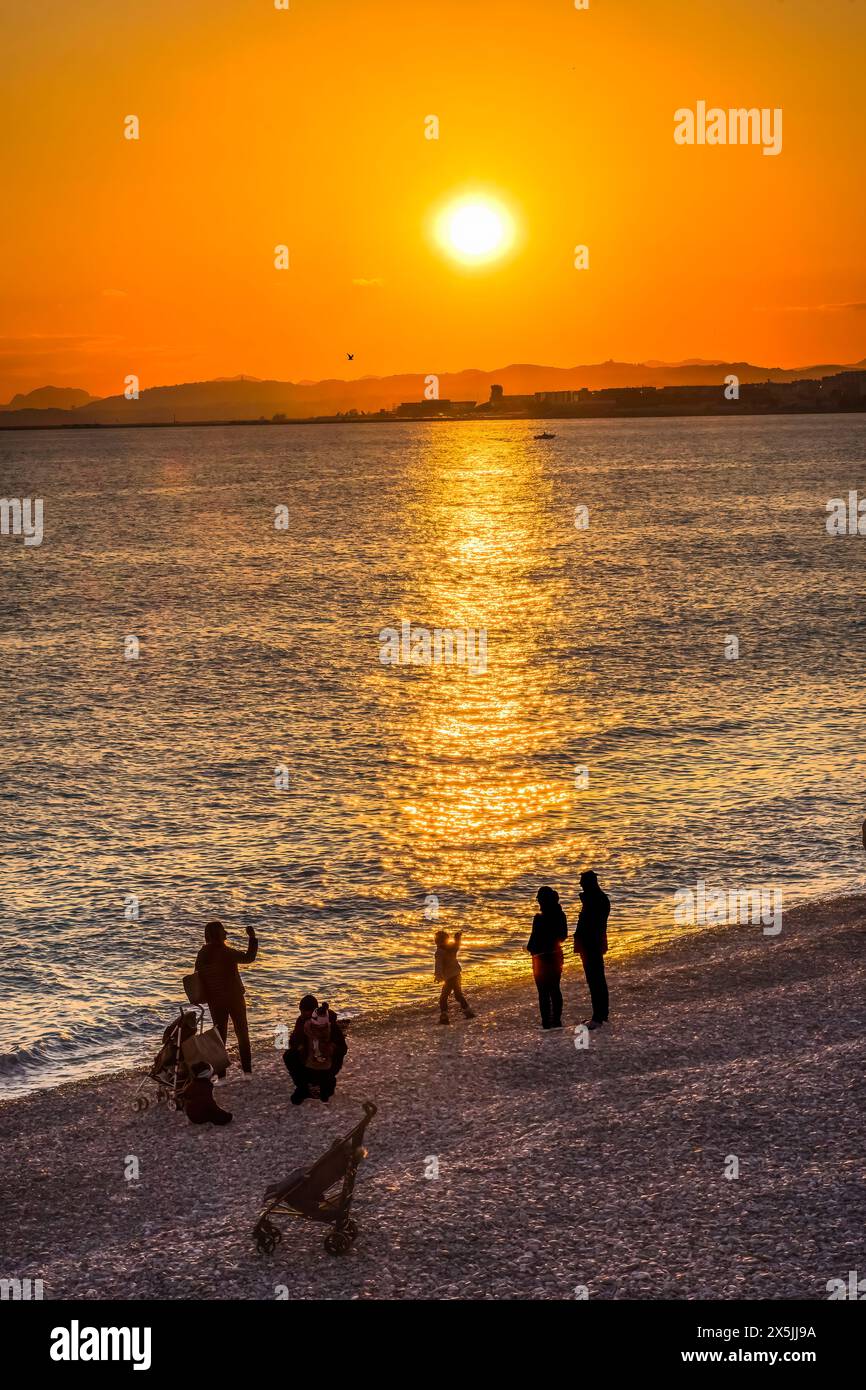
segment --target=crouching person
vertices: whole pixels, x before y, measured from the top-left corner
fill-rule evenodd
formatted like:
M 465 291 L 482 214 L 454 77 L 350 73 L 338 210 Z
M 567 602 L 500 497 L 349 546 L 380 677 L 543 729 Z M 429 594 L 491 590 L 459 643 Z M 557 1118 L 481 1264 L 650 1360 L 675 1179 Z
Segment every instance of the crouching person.
M 299 1016 L 295 1024 L 283 1059 L 296 1088 L 290 1101 L 297 1106 L 310 1097 L 312 1085 L 318 1087 L 320 1100 L 328 1102 L 335 1091 L 337 1076 L 342 1067 L 347 1050 L 347 1044 L 335 1012 L 329 1008 L 326 1002 L 320 1006 L 315 996 L 307 995 L 299 1002 Z
M 183 1092 L 184 1108 L 190 1122 L 197 1124 L 211 1123 L 222 1126 L 231 1122 L 233 1117 L 231 1112 L 223 1109 L 217 1104 L 213 1094 L 213 1070 L 207 1062 L 199 1062 L 192 1066 L 192 1080 L 188 1083 Z

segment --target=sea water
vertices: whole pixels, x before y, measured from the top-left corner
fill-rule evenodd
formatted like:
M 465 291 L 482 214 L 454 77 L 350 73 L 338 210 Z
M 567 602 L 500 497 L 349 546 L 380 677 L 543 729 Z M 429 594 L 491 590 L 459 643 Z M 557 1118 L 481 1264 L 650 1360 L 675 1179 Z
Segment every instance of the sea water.
M 0 496 L 42 500 L 42 542 L 0 536 L 0 820 L 0 1087 L 6 1094 L 149 1058 L 178 1005 L 208 918 L 220 917 L 238 947 L 252 924 L 262 940 L 259 960 L 246 973 L 252 1031 L 276 1036 L 308 989 L 350 1013 L 433 996 L 432 933 L 463 927 L 465 983 L 527 971 L 526 946 L 538 886 L 555 885 L 573 923 L 581 869 L 595 868 L 612 899 L 611 950 L 615 954 L 677 932 L 676 895 L 703 883 L 719 893 L 781 892 L 783 904 L 862 887 L 866 865 L 859 829 L 865 813 L 866 537 L 828 534 L 827 503 L 865 484 L 866 416 L 855 416 L 554 422 L 555 440 L 536 442 L 533 422 L 313 425 L 0 433 Z M 383 644 L 406 629 L 447 636 L 403 660 L 382 660 Z M 459 634 L 484 634 L 484 664 L 446 659 Z M 761 935 L 761 923 L 744 921 L 729 930 Z

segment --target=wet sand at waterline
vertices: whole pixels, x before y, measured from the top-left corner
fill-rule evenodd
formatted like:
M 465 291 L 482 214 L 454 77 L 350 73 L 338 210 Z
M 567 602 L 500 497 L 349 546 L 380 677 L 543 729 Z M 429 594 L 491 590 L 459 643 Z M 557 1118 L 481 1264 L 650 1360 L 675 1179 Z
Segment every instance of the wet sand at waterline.
M 135 1115 L 130 1104 L 139 1075 L 131 1072 L 77 1082 L 8 1102 L 0 1111 L 4 1212 L 2 1276 L 43 1279 L 45 1298 L 275 1298 L 282 1284 L 293 1298 L 572 1298 L 582 1285 L 590 1298 L 827 1298 L 827 1282 L 866 1268 L 866 988 L 866 897 L 844 897 L 805 906 L 786 916 L 781 936 L 765 938 L 758 927 L 723 928 L 657 945 L 615 964 L 611 971 L 614 1023 L 578 1051 L 573 1029 L 587 1015 L 585 987 L 576 960 L 568 958 L 564 984 L 566 1025 L 560 1033 L 540 1031 L 529 967 L 524 984 L 473 990 L 471 966 L 463 980 L 478 1017 L 440 1028 L 432 985 L 429 1006 L 355 1024 L 335 1100 L 292 1108 L 282 1058 L 265 1043 L 256 1050 L 254 1080 L 217 1093 L 236 1116 L 228 1130 L 199 1129 L 159 1106 Z M 289 1225 L 273 1257 L 257 1256 L 250 1234 L 265 1187 L 314 1157 L 356 1122 L 366 1097 L 380 1106 L 367 1134 L 369 1157 L 360 1170 L 353 1212 L 361 1232 L 349 1255 L 333 1258 L 322 1249 L 323 1228 L 301 1221 Z M 130 1155 L 138 1159 L 139 1181 L 125 1182 Z M 740 1161 L 737 1179 L 725 1178 L 732 1154 Z

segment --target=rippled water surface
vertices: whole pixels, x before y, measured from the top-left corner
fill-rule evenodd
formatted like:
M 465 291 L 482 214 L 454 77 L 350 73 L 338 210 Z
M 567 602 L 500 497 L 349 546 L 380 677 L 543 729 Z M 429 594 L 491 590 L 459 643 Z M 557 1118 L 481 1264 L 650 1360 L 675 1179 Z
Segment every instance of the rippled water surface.
M 532 422 L 128 430 L 0 434 L 1 495 L 44 497 L 46 538 L 38 548 L 0 537 L 2 725 L 0 907 L 0 1087 L 8 1092 L 149 1056 L 177 1001 L 207 917 L 222 916 L 238 944 L 249 922 L 262 936 L 261 959 L 247 975 L 253 1031 L 270 1031 L 308 987 L 353 1010 L 431 993 L 432 955 L 425 900 L 437 895 L 442 925 L 464 927 L 467 990 L 474 970 L 520 968 L 537 885 L 552 881 L 573 916 L 580 868 L 595 866 L 613 899 L 617 949 L 673 929 L 673 892 L 702 878 L 723 887 L 780 886 L 786 902 L 863 884 L 865 633 L 863 581 L 866 539 L 827 536 L 826 500 L 866 485 L 864 416 L 767 419 L 557 422 L 555 441 L 535 442 Z M 379 631 L 403 619 L 428 627 L 487 629 L 487 672 L 381 664 Z M 124 637 L 139 637 L 139 659 L 125 658 Z M 141 903 L 139 921 L 124 916 L 131 894 Z M 277 506 L 288 508 L 288 530 L 273 526 Z M 589 529 L 575 527 L 576 507 L 589 508 Z M 288 768 L 288 789 L 275 787 L 275 767 Z M 739 638 L 739 659 L 724 657 L 730 635 Z

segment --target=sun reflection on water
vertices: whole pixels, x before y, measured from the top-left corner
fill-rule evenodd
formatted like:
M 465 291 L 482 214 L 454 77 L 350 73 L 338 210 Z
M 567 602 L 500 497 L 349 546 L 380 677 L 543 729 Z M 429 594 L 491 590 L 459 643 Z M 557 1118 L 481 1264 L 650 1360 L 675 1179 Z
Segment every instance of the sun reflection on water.
M 456 437 L 434 431 L 409 483 L 407 578 L 399 600 L 401 616 L 430 628 L 486 628 L 488 645 L 487 672 L 474 675 L 458 666 L 406 667 L 382 673 L 391 684 L 392 743 L 398 751 L 386 784 L 389 804 L 383 814 L 391 872 L 411 875 L 425 891 L 469 895 L 480 880 L 487 891 L 508 888 L 526 875 L 538 873 L 555 839 L 559 858 L 568 841 L 577 853 L 579 838 L 572 827 L 574 796 L 564 765 L 561 732 L 564 720 L 579 721 L 579 708 L 569 710 L 542 657 L 552 629 L 559 621 L 560 580 L 538 586 L 533 576 L 546 547 L 543 464 L 533 446 L 473 438 L 471 432 Z

